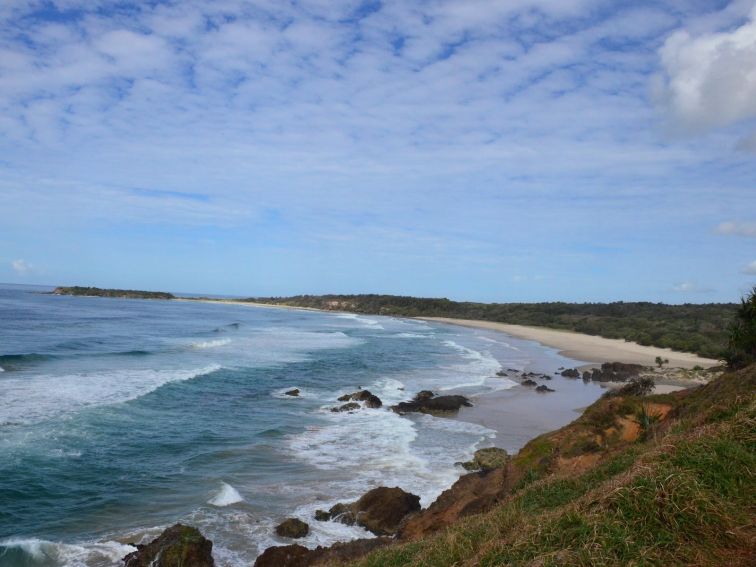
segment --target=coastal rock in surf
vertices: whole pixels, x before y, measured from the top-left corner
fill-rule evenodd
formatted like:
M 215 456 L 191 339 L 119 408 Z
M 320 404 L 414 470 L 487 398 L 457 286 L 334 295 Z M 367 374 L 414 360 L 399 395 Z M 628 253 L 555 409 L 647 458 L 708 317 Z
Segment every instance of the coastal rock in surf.
M 469 407 L 473 405 L 466 397 L 458 395 L 436 396 L 431 392 L 427 391 L 421 391 L 412 401 L 406 402 L 402 402 L 390 408 L 394 411 L 401 414 L 411 412 L 418 412 L 436 415 L 446 415 L 457 412 L 462 406 Z
M 474 457 L 471 461 L 460 463 L 467 471 L 485 471 L 505 466 L 510 458 L 506 450 L 495 447 L 490 447 L 477 450 L 474 455 Z
M 534 380 L 530 379 L 526 379 L 521 383 L 523 386 L 532 387 L 537 386 L 537 384 Z
M 561 372 L 561 376 L 569 378 L 575 378 L 575 379 L 580 377 L 580 373 L 577 369 L 573 368 L 574 369 L 566 369 Z
M 276 534 L 282 537 L 293 538 L 299 538 L 307 536 L 309 533 L 310 529 L 308 524 L 296 518 L 289 518 L 285 520 L 275 528 Z
M 361 408 L 360 404 L 354 402 L 350 402 L 338 407 L 331 408 L 331 412 L 350 412 Z
M 368 492 L 355 502 L 349 504 L 341 503 L 335 505 L 327 512 L 320 510 L 316 512 L 316 519 L 323 521 L 332 520 L 349 525 L 357 524 L 377 535 L 392 535 L 396 533 L 402 521 L 410 514 L 420 510 L 419 496 L 406 492 L 400 488 L 378 487 Z
M 541 385 L 539 386 L 534 390 L 540 393 L 554 392 L 555 390 L 552 389 L 545 385 Z
M 285 395 L 294 397 L 298 397 L 300 393 L 300 390 L 295 388 L 295 389 L 290 390 L 285 392 Z
M 357 524 L 377 535 L 391 535 L 396 533 L 403 519 L 410 514 L 420 510 L 420 500 L 419 496 L 406 492 L 400 488 L 378 487 L 368 492 L 352 505 L 352 510 Z
M 382 406 L 382 402 L 379 397 L 374 395 L 368 390 L 362 390 L 349 394 L 344 395 L 338 398 L 338 400 L 343 402 L 350 401 L 364 402 L 365 407 L 370 408 L 379 408 Z
M 125 556 L 123 560 L 126 567 L 215 567 L 212 555 L 212 542 L 204 537 L 196 528 L 180 524 L 176 524 L 162 532 L 159 537 L 148 544 L 139 546 L 137 550 Z

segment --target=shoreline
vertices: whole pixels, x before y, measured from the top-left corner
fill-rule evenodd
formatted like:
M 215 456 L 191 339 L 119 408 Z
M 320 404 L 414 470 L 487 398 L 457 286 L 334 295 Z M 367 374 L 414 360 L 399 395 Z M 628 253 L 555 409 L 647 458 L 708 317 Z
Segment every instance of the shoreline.
M 543 327 L 522 326 L 479 320 L 458 319 L 441 317 L 417 317 L 416 319 L 480 329 L 499 331 L 517 338 L 535 341 L 545 346 L 558 349 L 562 356 L 589 363 L 584 368 L 605 362 L 619 362 L 655 366 L 655 357 L 659 356 L 669 360 L 668 367 L 691 369 L 697 366 L 707 368 L 720 365 L 720 361 L 701 357 L 695 354 L 677 351 L 665 348 L 646 346 L 620 339 L 614 339 Z
M 509 324 L 483 320 L 460 319 L 445 317 L 412 317 L 394 316 L 398 318 L 415 319 L 419 320 L 501 332 L 516 338 L 535 341 L 546 347 L 556 348 L 562 356 L 587 363 L 578 367 L 581 371 L 605 362 L 622 362 L 654 367 L 657 355 L 669 360 L 668 367 L 674 368 L 692 369 L 697 366 L 708 368 L 720 365 L 722 361 L 699 356 L 693 353 L 652 346 L 646 346 L 622 339 L 613 339 L 571 331 L 542 327 Z M 358 315 L 386 316 L 385 315 L 356 313 L 348 311 L 334 311 L 315 308 L 235 300 L 217 299 L 176 298 L 172 301 L 215 303 L 256 307 L 270 309 L 298 310 L 328 313 L 352 313 Z

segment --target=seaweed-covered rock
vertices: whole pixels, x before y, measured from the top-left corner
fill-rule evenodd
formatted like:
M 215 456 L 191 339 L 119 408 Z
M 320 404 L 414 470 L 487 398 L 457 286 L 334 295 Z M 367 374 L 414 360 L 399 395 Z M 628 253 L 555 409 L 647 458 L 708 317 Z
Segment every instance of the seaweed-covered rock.
M 307 536 L 309 532 L 309 525 L 301 520 L 294 518 L 289 518 L 285 520 L 275 528 L 276 534 L 282 537 L 295 538 L 299 538 Z
M 506 465 L 509 459 L 508 453 L 503 449 L 495 447 L 477 449 L 472 460 L 461 464 L 465 469 L 470 471 L 477 470 L 489 470 Z
M 125 567 L 215 567 L 212 555 L 212 542 L 204 537 L 195 527 L 177 524 L 165 530 L 154 540 L 147 545 L 138 546 L 138 550 L 129 554 L 124 557 Z

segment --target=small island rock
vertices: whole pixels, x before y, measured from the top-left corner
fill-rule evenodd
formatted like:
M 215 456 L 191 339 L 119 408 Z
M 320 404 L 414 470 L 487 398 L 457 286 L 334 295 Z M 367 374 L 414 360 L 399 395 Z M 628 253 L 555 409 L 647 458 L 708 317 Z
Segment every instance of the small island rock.
M 300 393 L 300 390 L 295 388 L 295 389 L 290 390 L 285 392 L 285 395 L 294 397 L 298 397 Z
M 275 528 L 276 534 L 282 537 L 293 538 L 298 538 L 305 537 L 309 532 L 309 525 L 301 520 L 294 518 L 289 518 L 285 520 Z
M 165 530 L 154 540 L 146 545 L 138 546 L 138 550 L 125 556 L 123 560 L 125 567 L 214 567 L 214 561 L 212 555 L 212 542 L 204 537 L 195 527 L 177 524 Z

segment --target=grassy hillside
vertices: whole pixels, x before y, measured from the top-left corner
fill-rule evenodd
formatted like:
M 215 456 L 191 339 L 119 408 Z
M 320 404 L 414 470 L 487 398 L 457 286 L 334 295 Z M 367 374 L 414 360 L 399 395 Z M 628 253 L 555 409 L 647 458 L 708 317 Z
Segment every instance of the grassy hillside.
M 341 310 L 359 313 L 405 316 L 436 316 L 486 320 L 512 324 L 541 326 L 634 341 L 642 344 L 692 352 L 711 358 L 721 358 L 727 343 L 727 327 L 737 311 L 737 304 L 697 304 L 669 305 L 644 302 L 590 303 L 501 303 L 489 304 L 469 302 L 457 302 L 441 298 L 422 298 L 382 295 L 336 295 L 314 296 L 305 295 L 285 298 L 256 298 L 251 301 L 333 310 Z
M 756 365 L 734 373 L 727 374 L 704 387 L 671 395 L 642 398 L 630 396 L 604 397 L 586 411 L 579 419 L 561 430 L 538 437 L 525 446 L 511 462 L 505 476 L 515 483 L 488 512 L 460 518 L 440 531 L 408 537 L 417 540 L 384 548 L 351 565 L 362 567 L 412 566 L 419 567 L 518 565 L 540 566 L 557 565 L 660 565 L 753 566 L 756 549 Z

